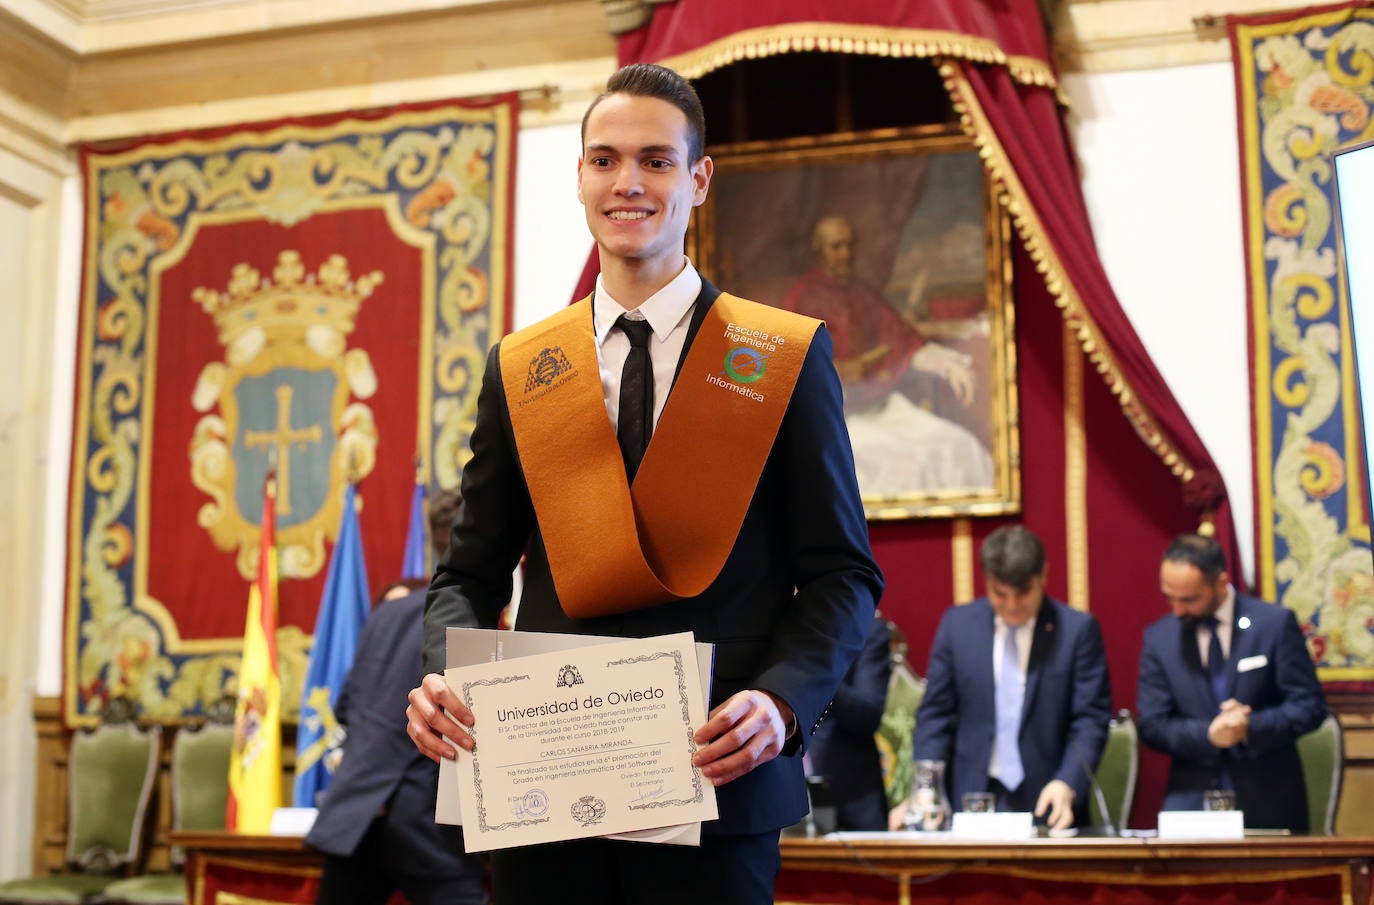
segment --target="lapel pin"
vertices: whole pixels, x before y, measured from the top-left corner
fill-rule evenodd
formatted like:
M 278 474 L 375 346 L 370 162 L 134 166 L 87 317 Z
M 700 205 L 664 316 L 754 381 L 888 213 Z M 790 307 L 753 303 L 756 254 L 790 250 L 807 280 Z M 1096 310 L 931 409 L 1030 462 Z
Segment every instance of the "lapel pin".
M 1251 621 L 1248 616 L 1241 616 L 1237 623 L 1238 628 L 1243 630 L 1249 628 Z

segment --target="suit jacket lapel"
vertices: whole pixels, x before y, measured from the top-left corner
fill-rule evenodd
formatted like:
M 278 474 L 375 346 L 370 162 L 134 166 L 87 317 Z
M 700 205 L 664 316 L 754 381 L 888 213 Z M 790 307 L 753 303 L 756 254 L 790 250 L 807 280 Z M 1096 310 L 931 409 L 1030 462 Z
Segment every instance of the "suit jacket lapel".
M 702 288 L 695 302 L 688 328 L 688 332 L 674 373 L 673 384 L 675 384 L 688 353 L 706 315 L 721 291 L 702 276 Z
M 1044 598 L 1035 622 L 1027 668 L 1027 675 L 1022 714 L 1022 725 L 1030 712 L 1033 701 L 1040 682 L 1043 664 L 1048 657 L 1054 643 L 1054 634 L 1057 623 L 1057 614 L 1049 598 Z
M 1227 661 L 1225 680 L 1226 698 L 1234 697 L 1238 674 L 1238 665 L 1240 661 L 1254 653 L 1258 642 L 1255 634 L 1251 627 L 1251 620 L 1248 614 L 1250 608 L 1248 602 L 1237 593 L 1234 606 L 1230 649 Z M 1244 629 L 1240 624 L 1243 618 L 1245 623 Z
M 975 669 L 969 670 L 976 687 L 969 689 L 969 700 L 984 702 L 988 713 L 992 716 L 987 725 L 994 728 L 996 723 L 996 688 L 994 658 L 994 636 L 995 632 L 994 615 L 990 605 L 985 599 L 966 605 L 979 607 L 983 610 L 974 624 L 975 634 L 970 640 L 969 654 L 975 658 Z

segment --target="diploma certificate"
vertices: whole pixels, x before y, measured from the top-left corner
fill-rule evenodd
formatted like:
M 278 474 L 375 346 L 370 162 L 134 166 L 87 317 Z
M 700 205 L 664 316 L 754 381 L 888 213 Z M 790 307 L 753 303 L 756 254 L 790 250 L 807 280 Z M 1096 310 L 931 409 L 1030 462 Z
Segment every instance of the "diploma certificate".
M 457 759 L 465 844 L 469 852 L 625 832 L 712 819 L 717 816 L 714 788 L 691 763 L 695 729 L 706 721 L 693 635 L 685 633 L 640 640 L 628 640 L 446 670 L 449 684 L 474 713 L 476 750 Z

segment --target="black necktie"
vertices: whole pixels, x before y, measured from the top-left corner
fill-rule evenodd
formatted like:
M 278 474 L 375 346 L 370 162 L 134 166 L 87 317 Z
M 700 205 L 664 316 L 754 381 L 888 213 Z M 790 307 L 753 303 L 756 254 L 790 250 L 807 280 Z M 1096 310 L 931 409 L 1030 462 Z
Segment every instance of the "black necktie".
M 1221 644 L 1218 633 L 1219 621 L 1215 616 L 1209 616 L 1204 621 L 1210 631 L 1210 639 L 1208 649 L 1207 671 L 1211 685 L 1218 703 L 1224 699 L 1225 683 L 1225 671 L 1226 661 L 1222 651 Z
M 646 320 L 632 320 L 623 315 L 616 320 L 616 325 L 629 339 L 631 347 L 623 368 L 620 387 L 617 435 L 629 480 L 633 481 L 644 455 L 653 429 L 654 397 L 653 372 L 647 344 L 653 330 Z

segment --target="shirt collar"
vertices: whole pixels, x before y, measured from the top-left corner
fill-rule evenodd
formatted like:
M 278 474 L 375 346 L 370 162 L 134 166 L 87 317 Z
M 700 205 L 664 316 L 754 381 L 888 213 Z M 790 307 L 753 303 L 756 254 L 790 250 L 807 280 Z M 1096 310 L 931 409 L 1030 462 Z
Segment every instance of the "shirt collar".
M 1038 618 L 1038 612 L 1036 616 L 1013 628 L 1004 621 L 1001 616 L 994 616 L 994 620 L 995 632 L 1000 633 L 1010 630 L 1018 633 L 1023 636 L 1031 630 Z
M 640 305 L 637 309 L 649 323 L 657 341 L 663 342 L 691 309 L 702 289 L 702 278 L 689 259 L 684 255 L 684 266 L 677 276 Z M 601 345 L 619 317 L 626 312 L 625 308 L 606 291 L 600 275 L 598 275 L 595 289 L 593 317 L 597 344 Z
M 1234 622 L 1235 602 L 1235 594 L 1233 586 L 1228 583 L 1226 592 L 1221 603 L 1213 615 L 1217 620 L 1219 625 L 1231 626 Z

